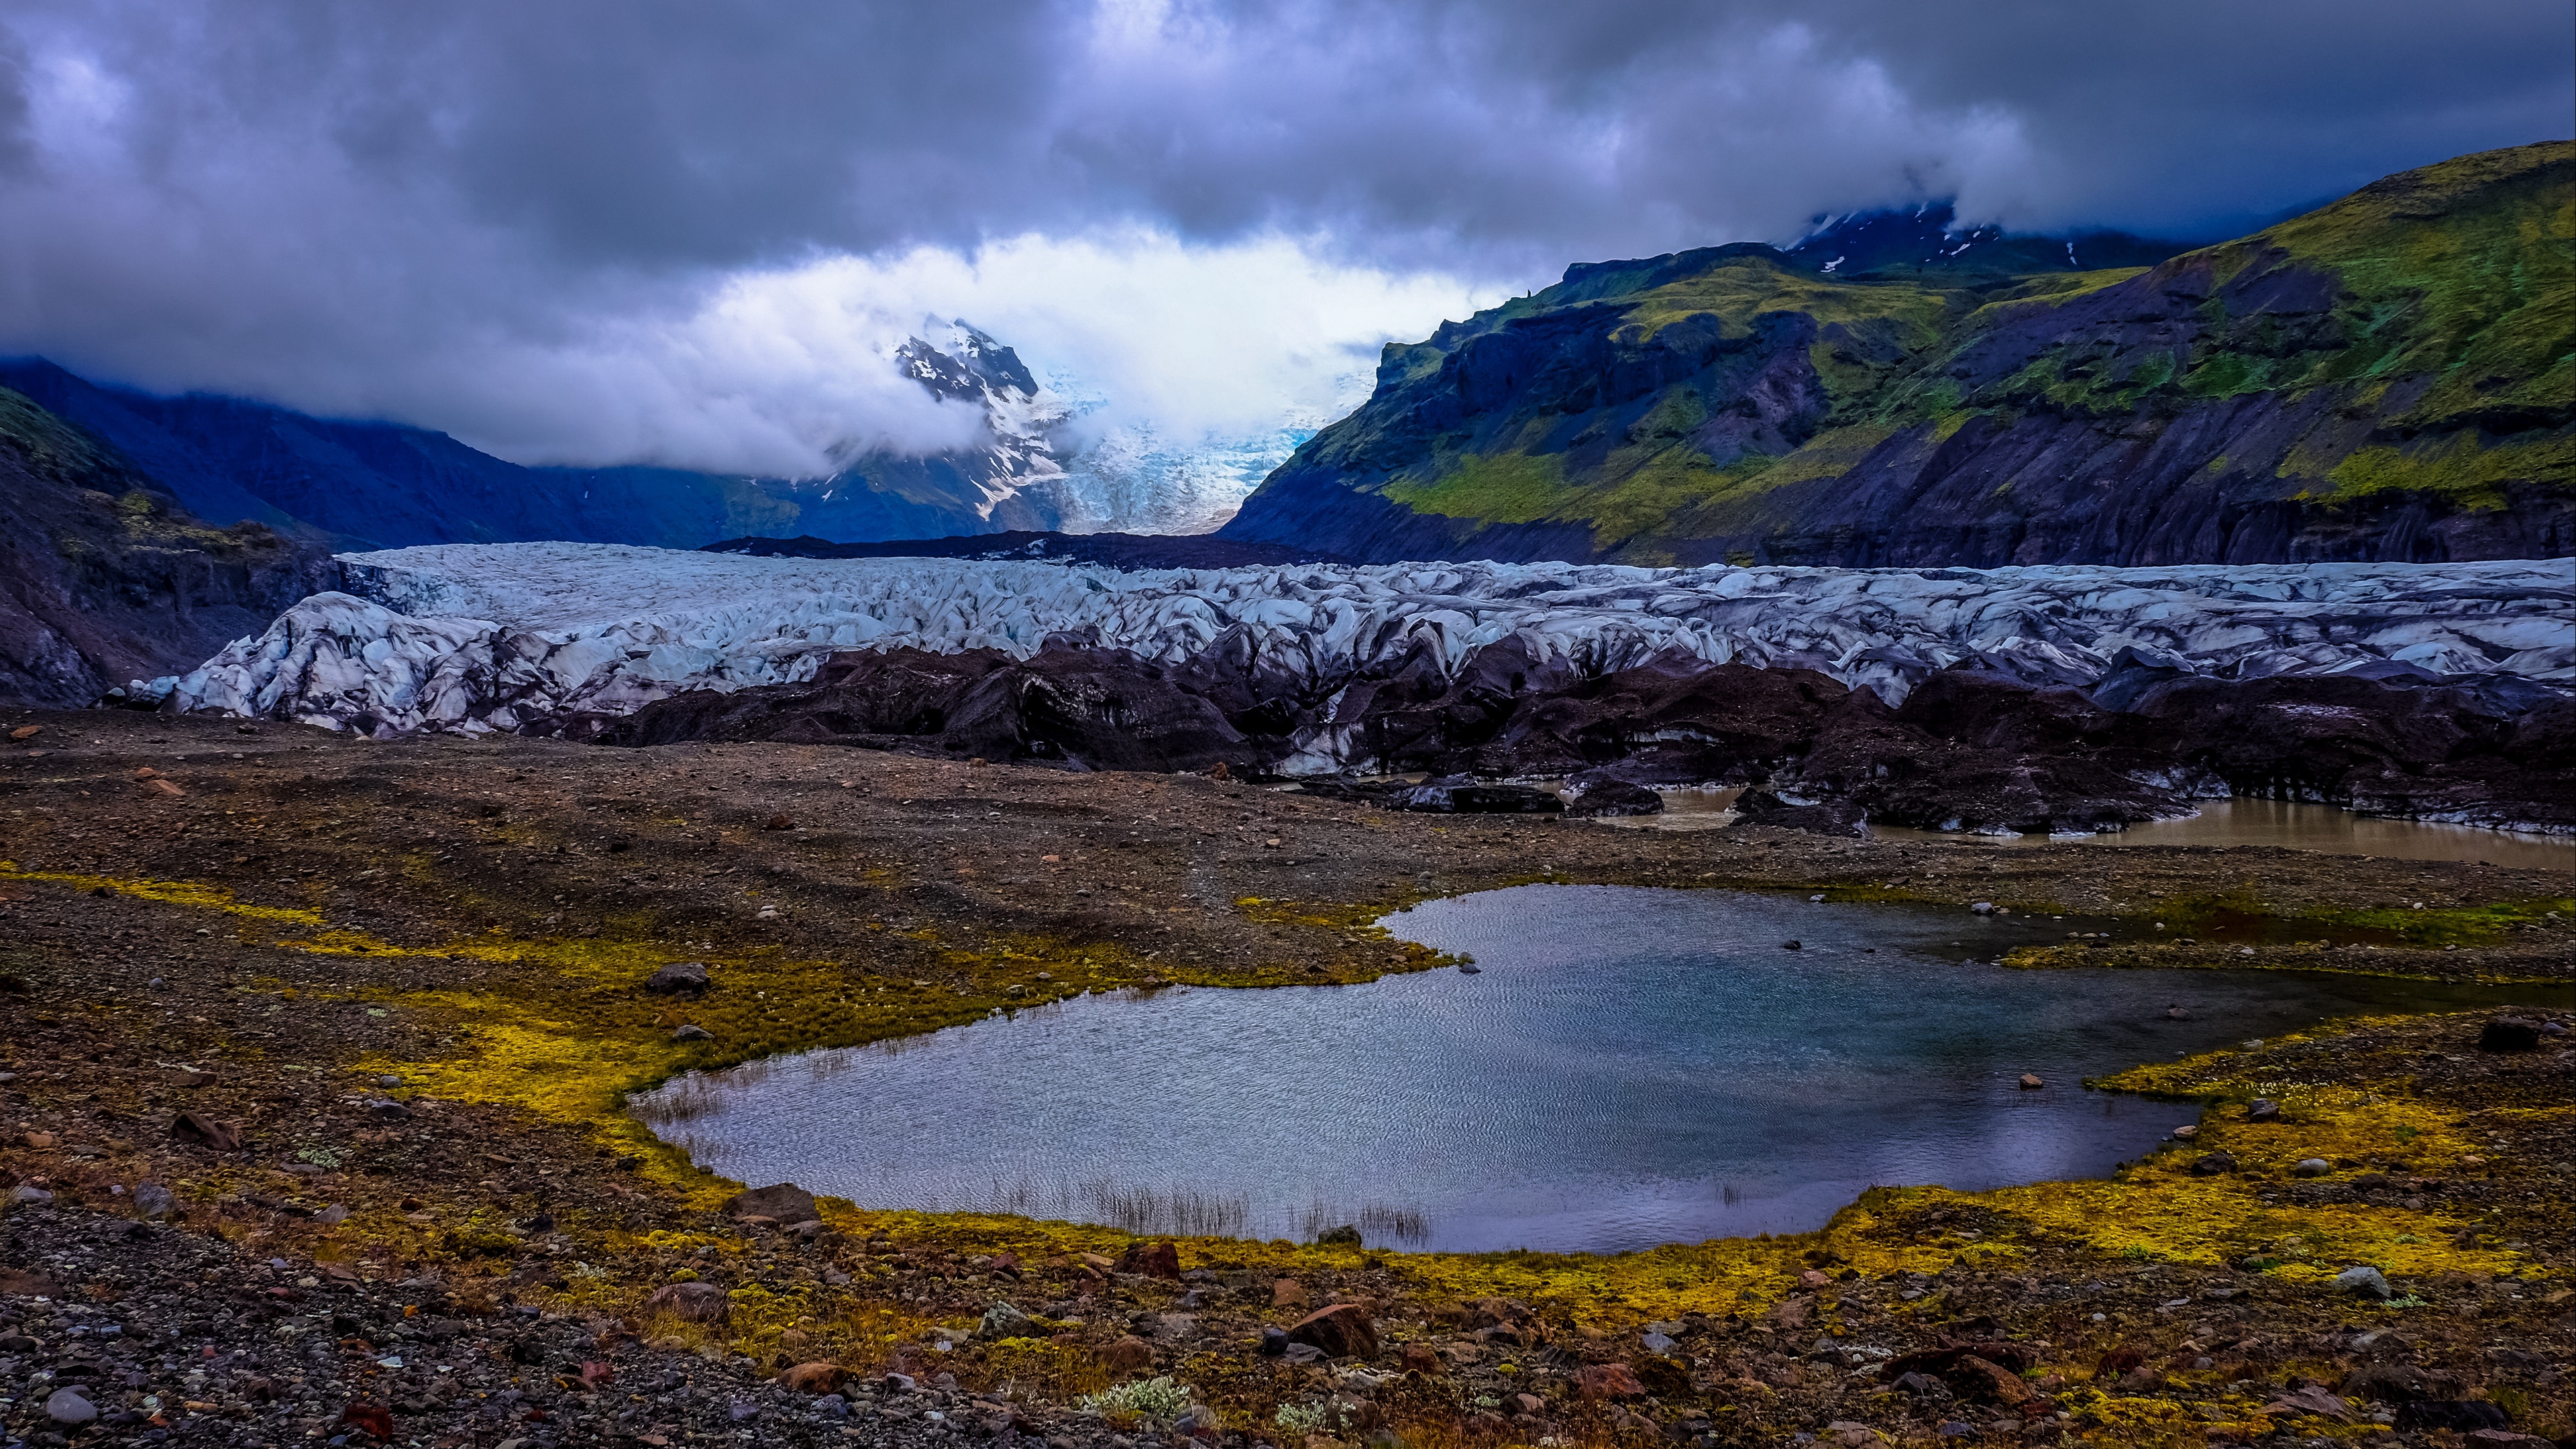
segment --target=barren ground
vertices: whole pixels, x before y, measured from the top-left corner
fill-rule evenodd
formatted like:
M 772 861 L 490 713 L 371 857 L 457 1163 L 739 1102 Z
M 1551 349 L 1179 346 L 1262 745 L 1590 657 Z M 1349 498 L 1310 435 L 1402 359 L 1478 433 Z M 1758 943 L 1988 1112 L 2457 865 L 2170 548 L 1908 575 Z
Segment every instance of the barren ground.
M 2482 1017 L 2396 1021 L 2143 1071 L 2126 1084 L 2209 1101 L 2200 1140 L 2094 1184 L 1877 1191 L 1822 1233 L 1607 1257 L 1405 1255 L 1351 1247 L 1182 1240 L 1170 1279 L 1114 1229 L 823 1207 L 815 1229 L 728 1217 L 733 1190 L 662 1149 L 616 1108 L 619 1094 L 685 1068 L 920 1031 L 1085 988 L 1338 982 L 1439 963 L 1369 924 L 1406 901 L 1534 880 L 1780 889 L 2086 915 L 2109 930 L 2087 964 L 2231 965 L 2576 981 L 2567 880 L 2535 872 L 2275 851 L 1848 841 L 1757 829 L 1688 833 L 1388 813 L 1199 777 L 1075 773 L 774 744 L 623 751 L 514 739 L 361 742 L 293 727 L 103 711 L 1 716 L 0 761 L 0 1185 L 0 1442 L 370 1442 L 489 1444 L 1157 1439 L 1178 1433 L 1302 1449 L 1309 1435 L 1425 1444 L 1966 1437 L 2196 1444 L 2280 1435 L 2453 1443 L 2465 1431 L 2576 1432 L 2568 1190 L 2576 1184 L 2576 1051 L 2478 1052 Z M 1308 1364 L 1261 1352 L 1260 1334 L 1338 1299 L 1362 1305 L 1379 1349 Z M 1077 1395 L 1165 1373 L 1196 1389 L 1204 1421 L 1078 1413 Z M 721 1324 L 645 1310 L 645 1295 L 686 1275 L 726 1288 Z M 641 991 L 658 966 L 706 961 L 717 986 L 697 999 Z M 81 1430 L 47 1418 L 47 1400 L 76 1382 L 103 1418 Z M 2331 1286 L 2354 1263 L 2386 1268 L 2395 1307 Z M 137 1221 L 142 1184 L 174 1193 L 173 1220 Z M 997 1299 L 1036 1319 L 968 1336 Z M 2252 1095 L 2280 1101 L 2280 1122 L 2244 1122 Z

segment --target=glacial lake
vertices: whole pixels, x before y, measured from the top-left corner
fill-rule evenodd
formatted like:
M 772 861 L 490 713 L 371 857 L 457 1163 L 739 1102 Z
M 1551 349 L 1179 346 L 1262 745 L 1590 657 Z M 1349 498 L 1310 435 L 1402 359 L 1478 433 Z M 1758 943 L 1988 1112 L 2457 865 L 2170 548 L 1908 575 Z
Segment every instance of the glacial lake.
M 1474 957 L 1478 973 L 1444 969 L 1353 986 L 1101 993 L 896 1042 L 819 1052 L 682 1078 L 633 1100 L 637 1114 L 704 1165 L 753 1185 L 787 1180 L 873 1208 L 1018 1212 L 1162 1231 L 1301 1238 L 1345 1222 L 1389 1248 L 1612 1250 L 1817 1227 L 1871 1184 L 1943 1184 L 1962 1189 L 2103 1175 L 2196 1117 L 2191 1106 L 2083 1090 L 2082 1078 L 2365 1012 L 2576 1005 L 2567 987 L 2458 987 L 2323 974 L 2125 970 L 2011 971 L 1991 964 L 2004 950 L 2102 924 L 1718 891 L 1530 885 L 1427 903 L 1385 920 L 1396 935 Z

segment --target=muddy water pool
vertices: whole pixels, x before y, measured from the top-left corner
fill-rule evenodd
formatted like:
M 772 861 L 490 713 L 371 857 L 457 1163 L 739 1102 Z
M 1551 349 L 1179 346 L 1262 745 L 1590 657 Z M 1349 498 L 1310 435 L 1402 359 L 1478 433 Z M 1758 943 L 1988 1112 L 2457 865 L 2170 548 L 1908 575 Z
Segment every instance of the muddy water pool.
M 2059 835 L 1983 835 L 1872 825 L 1869 834 L 1880 839 L 2022 845 L 2075 843 L 2111 846 L 2273 846 L 2336 854 L 2488 864 L 2499 867 L 2576 873 L 2576 837 L 2367 816 L 2324 804 L 2236 798 L 2202 802 L 2195 817 L 2135 824 L 2120 832 Z M 1621 828 L 1691 831 L 1723 828 L 1736 820 L 1733 804 L 1741 789 L 1693 788 L 1662 790 L 1665 808 L 1659 815 L 1597 819 L 1586 823 Z
M 678 1080 L 635 1100 L 638 1114 L 708 1167 L 753 1184 L 787 1180 L 870 1207 L 1022 1212 L 1170 1232 L 1301 1238 L 1348 1221 L 1385 1245 L 1453 1250 L 1613 1250 L 1818 1225 L 1870 1184 L 1940 1183 L 1963 1189 L 2097 1175 L 2154 1147 L 2192 1108 L 2083 1090 L 2082 1078 L 2366 1011 L 2458 1009 L 2507 1001 L 2576 1006 L 2566 988 L 2469 988 L 2312 974 L 2137 970 L 2009 971 L 1990 963 L 2009 947 L 2062 937 L 2070 923 L 1732 892 L 1534 885 L 1428 903 L 1386 919 L 1395 934 L 1474 958 L 1476 973 L 1447 969 L 1349 986 L 1092 995 L 898 1042 L 806 1054 Z

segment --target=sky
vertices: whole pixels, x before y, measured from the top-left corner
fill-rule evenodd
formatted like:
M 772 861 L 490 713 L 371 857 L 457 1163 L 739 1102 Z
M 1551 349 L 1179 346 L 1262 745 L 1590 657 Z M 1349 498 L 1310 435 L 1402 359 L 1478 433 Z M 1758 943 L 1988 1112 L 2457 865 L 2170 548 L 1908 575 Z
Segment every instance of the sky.
M 641 462 L 801 477 L 866 446 L 929 449 L 965 441 L 976 421 L 897 377 L 886 354 L 927 317 L 964 317 L 1169 436 L 1247 432 L 1324 401 L 1381 346 L 1552 280 L 1569 264 L 1740 240 L 1793 240 L 1816 215 L 1955 196 L 1963 218 L 2031 230 L 2104 225 L 2187 239 L 2224 237 L 2407 166 L 2576 131 L 2576 9 L 2561 0 L 2297 0 L 2109 6 L 2030 0 L 946 0 L 937 6 L 879 0 L 12 0 L 0 13 L 0 353 L 41 353 L 98 380 L 256 396 L 313 412 L 414 422 L 522 462 Z

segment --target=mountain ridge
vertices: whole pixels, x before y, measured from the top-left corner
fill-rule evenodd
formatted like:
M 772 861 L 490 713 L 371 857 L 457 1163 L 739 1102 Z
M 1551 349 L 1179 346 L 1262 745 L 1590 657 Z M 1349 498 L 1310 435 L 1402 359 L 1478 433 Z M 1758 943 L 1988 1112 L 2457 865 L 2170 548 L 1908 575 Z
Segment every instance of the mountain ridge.
M 2576 546 L 2576 270 L 2576 142 L 2483 153 L 2383 179 L 2317 211 L 2147 267 L 2015 276 L 1839 279 L 1756 243 L 1571 267 L 1558 285 L 1385 350 L 1371 401 L 1313 438 L 1273 474 L 1219 534 L 1373 559 L 1475 557 L 1680 564 L 1732 561 L 1850 565 L 2240 562 L 2561 556 Z

